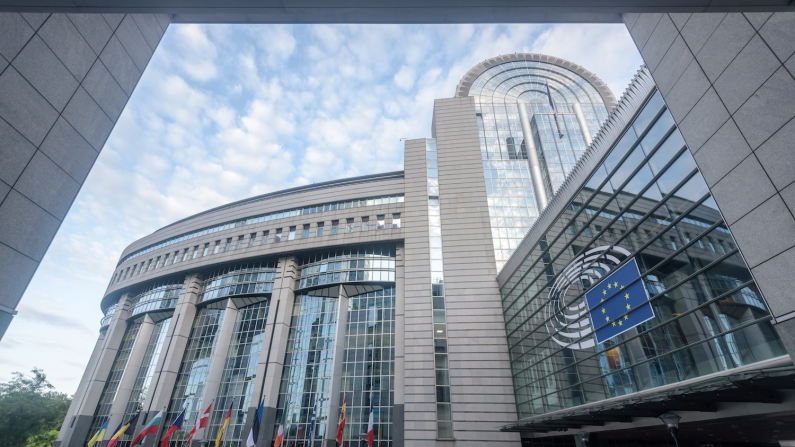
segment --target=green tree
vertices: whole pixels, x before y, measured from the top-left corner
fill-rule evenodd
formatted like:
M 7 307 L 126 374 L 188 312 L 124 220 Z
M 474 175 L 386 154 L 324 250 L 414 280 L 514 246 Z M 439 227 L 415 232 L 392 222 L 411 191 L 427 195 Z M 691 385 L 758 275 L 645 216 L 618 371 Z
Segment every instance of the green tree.
M 0 383 L 0 447 L 25 447 L 30 439 L 37 443 L 44 442 L 47 436 L 52 436 L 51 431 L 56 433 L 65 417 L 72 399 L 65 394 L 54 391 L 52 385 L 47 381 L 46 376 L 41 369 L 33 368 L 31 377 L 18 372 L 13 373 L 13 379 L 6 383 Z
M 26 443 L 25 447 L 50 447 L 54 444 L 58 437 L 59 431 L 55 429 L 46 431 L 36 435 L 31 436 Z

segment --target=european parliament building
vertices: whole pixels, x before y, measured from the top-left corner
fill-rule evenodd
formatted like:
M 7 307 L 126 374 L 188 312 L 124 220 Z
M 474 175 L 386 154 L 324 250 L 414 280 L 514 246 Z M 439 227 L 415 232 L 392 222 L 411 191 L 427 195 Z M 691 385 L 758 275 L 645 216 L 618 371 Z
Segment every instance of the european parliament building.
M 715 201 L 647 68 L 640 70 L 619 101 L 597 76 L 572 62 L 539 54 L 511 54 L 483 61 L 463 76 L 453 98 L 435 100 L 431 138 L 405 141 L 405 170 L 314 184 L 262 195 L 195 214 L 132 243 L 122 254 L 100 305 L 104 313 L 99 338 L 55 446 L 82 447 L 107 420 L 109 430 L 141 412 L 138 429 L 164 409 L 161 435 L 184 408 L 184 427 L 171 437 L 170 446 L 182 447 L 199 415 L 212 403 L 209 425 L 192 440 L 193 447 L 213 444 L 228 410 L 233 412 L 222 446 L 244 446 L 259 402 L 265 400 L 258 446 L 271 446 L 281 420 L 286 424 L 283 446 L 334 446 L 341 406 L 347 401 L 344 446 L 364 446 L 371 405 L 377 446 L 669 446 L 675 442 L 658 416 L 670 412 L 680 417 L 678 437 L 682 445 L 787 445 L 795 436 L 795 369 L 775 327 L 768 306 Z M 309 440 L 313 410 L 318 422 Z M 161 440 L 148 437 L 147 447 Z

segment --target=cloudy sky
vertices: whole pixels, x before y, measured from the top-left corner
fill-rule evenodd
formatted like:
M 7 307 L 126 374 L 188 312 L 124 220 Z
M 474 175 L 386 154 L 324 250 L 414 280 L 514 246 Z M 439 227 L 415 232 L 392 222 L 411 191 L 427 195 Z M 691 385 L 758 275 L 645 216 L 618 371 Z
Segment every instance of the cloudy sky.
M 43 368 L 58 391 L 74 394 L 95 342 L 101 316 L 99 303 L 122 249 L 133 241 L 173 221 L 228 202 L 279 189 L 338 178 L 403 169 L 402 138 L 429 137 L 433 99 L 451 97 L 460 78 L 477 63 L 500 54 L 526 52 L 550 54 L 578 63 L 602 78 L 619 97 L 642 62 L 623 25 L 471 25 L 417 26 L 366 25 L 312 26 L 171 25 L 163 39 L 18 307 L 19 312 L 0 344 L 0 383 L 10 379 L 12 371 L 28 371 L 35 366 Z

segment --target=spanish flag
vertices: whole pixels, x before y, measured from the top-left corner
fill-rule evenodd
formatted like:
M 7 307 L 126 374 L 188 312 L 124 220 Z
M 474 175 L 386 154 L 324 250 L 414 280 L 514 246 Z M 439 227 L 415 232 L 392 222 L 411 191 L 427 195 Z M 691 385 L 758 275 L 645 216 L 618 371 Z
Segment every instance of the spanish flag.
M 90 440 L 86 443 L 88 447 L 93 447 L 95 443 L 101 441 L 104 437 L 104 435 L 106 431 L 109 420 L 109 417 Z
M 344 429 L 346 422 L 346 411 L 347 395 L 345 395 L 343 401 L 341 409 L 336 438 L 336 442 L 341 445 L 343 444 L 343 435 Z
M 215 447 L 220 447 L 224 434 L 230 423 L 231 416 L 234 403 L 234 399 L 225 417 L 215 442 Z
M 125 424 L 119 426 L 116 431 L 112 437 L 109 441 L 106 447 L 114 447 L 122 435 L 126 434 L 129 429 L 131 434 L 137 424 L 140 412 L 134 416 Z

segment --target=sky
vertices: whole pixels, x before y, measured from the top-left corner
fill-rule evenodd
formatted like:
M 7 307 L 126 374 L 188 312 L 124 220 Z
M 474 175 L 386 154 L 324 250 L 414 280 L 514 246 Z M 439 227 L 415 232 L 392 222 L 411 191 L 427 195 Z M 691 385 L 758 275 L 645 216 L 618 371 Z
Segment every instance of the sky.
M 402 138 L 429 138 L 434 98 L 451 98 L 460 79 L 479 62 L 501 54 L 524 52 L 548 54 L 582 65 L 606 82 L 618 99 L 643 62 L 624 25 L 183 25 L 170 25 L 21 301 L 17 315 L 0 343 L 0 383 L 10 380 L 12 371 L 28 372 L 34 367 L 42 368 L 57 391 L 74 394 L 96 341 L 102 315 L 99 304 L 122 250 L 132 242 L 176 220 L 228 202 L 289 187 L 352 176 L 403 169 Z

